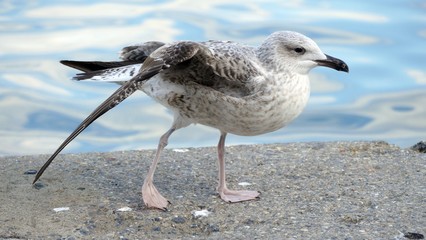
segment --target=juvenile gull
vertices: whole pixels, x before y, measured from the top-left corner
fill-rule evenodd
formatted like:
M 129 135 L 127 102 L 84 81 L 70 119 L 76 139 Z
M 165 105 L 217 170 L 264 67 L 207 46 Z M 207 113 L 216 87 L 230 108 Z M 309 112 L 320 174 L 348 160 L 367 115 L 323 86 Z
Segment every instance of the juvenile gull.
M 259 47 L 251 47 L 228 41 L 211 41 L 203 42 L 181 41 L 171 43 L 149 42 L 124 48 L 121 53 L 122 61 L 106 62 L 60 61 L 64 64 L 84 72 L 75 76 L 74 80 L 94 80 L 118 83 L 122 86 L 92 112 L 57 149 L 38 172 L 33 183 L 37 181 L 60 151 L 96 119 L 117 105 L 136 91 L 141 90 L 173 112 L 174 118 L 172 126 L 160 139 L 156 153 L 142 187 L 142 198 L 147 207 L 166 209 L 169 201 L 161 195 L 153 184 L 153 176 L 162 151 L 167 144 L 169 136 L 176 130 L 194 123 L 202 124 L 220 130 L 220 137 L 218 145 L 219 183 L 217 190 L 223 201 L 236 202 L 256 199 L 260 194 L 256 191 L 235 191 L 227 188 L 225 178 L 224 146 L 227 133 L 246 136 L 252 136 L 274 131 L 283 127 L 299 115 L 308 101 L 310 90 L 308 71 L 317 66 L 325 66 L 340 71 L 348 72 L 348 66 L 341 60 L 324 54 L 313 40 L 299 33 L 286 31 L 272 33 Z

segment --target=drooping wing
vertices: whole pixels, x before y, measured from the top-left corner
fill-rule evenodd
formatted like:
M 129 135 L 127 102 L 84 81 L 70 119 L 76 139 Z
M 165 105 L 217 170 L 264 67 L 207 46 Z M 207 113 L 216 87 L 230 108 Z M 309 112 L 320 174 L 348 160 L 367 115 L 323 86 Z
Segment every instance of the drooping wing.
M 149 61 L 146 61 L 141 70 L 134 78 L 124 84 L 90 114 L 69 136 L 58 148 L 51 156 L 42 167 L 38 172 L 33 182 L 33 184 L 38 180 L 56 156 L 76 137 L 93 122 L 98 118 L 113 108 L 136 91 L 143 82 L 145 80 L 150 78 L 158 73 L 164 69 L 164 62 L 160 59 L 149 59 Z
M 183 44 L 177 43 L 177 44 L 162 48 L 152 54 L 146 59 L 137 75 L 125 83 L 100 105 L 80 124 L 58 148 L 50 157 L 38 172 L 32 184 L 36 182 L 58 154 L 76 137 L 93 122 L 98 118 L 116 106 L 140 88 L 144 81 L 159 73 L 163 70 L 192 58 L 198 50 L 197 44 Z

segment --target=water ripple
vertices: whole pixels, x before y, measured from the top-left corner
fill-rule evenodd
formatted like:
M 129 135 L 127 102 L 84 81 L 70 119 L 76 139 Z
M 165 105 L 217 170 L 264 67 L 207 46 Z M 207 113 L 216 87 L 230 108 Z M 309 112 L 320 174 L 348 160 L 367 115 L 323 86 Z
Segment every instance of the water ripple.
M 135 2 L 130 0 L 117 3 L 101 1 L 68 1 L 54 2 L 45 0 L 27 1 L 0 1 L 0 101 L 0 155 L 17 154 L 51 153 L 67 136 L 97 105 L 118 87 L 112 84 L 72 82 L 68 79 L 77 72 L 58 63 L 59 59 L 104 60 L 116 60 L 120 48 L 130 44 L 151 40 L 171 41 L 179 39 L 203 40 L 210 39 L 233 40 L 256 45 L 270 33 L 279 30 L 292 30 L 301 32 L 313 38 L 326 53 L 343 59 L 350 65 L 351 73 L 346 75 L 325 69 L 315 69 L 312 73 L 312 96 L 305 112 L 291 125 L 274 133 L 253 137 L 230 136 L 228 144 L 305 141 L 348 140 L 385 140 L 403 146 L 409 146 L 424 138 L 426 131 L 424 120 L 426 116 L 426 69 L 424 41 L 426 37 L 424 10 L 426 5 L 421 1 L 383 3 L 368 1 L 279 1 L 211 0 L 205 1 L 171 0 Z M 171 124 L 172 118 L 169 112 L 140 92 L 101 118 L 66 148 L 64 152 L 107 151 L 126 149 L 155 148 L 159 137 Z M 218 138 L 218 132 L 212 128 L 197 125 L 179 131 L 170 138 L 170 148 L 215 145 Z

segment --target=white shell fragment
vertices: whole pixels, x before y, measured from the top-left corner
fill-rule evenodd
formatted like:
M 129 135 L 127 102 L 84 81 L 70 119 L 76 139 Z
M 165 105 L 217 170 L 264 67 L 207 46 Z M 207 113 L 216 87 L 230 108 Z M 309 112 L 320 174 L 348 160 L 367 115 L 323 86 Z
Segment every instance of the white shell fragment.
M 251 183 L 247 182 L 242 182 L 238 183 L 238 185 L 243 186 L 248 186 L 253 185 Z
M 128 207 L 124 207 L 117 209 L 117 211 L 122 212 L 127 212 L 132 211 L 132 208 Z
M 187 152 L 190 150 L 188 149 L 173 149 L 174 152 L 178 152 L 182 153 Z
M 57 212 L 68 211 L 71 209 L 68 207 L 60 207 L 58 208 L 54 208 L 53 211 Z
M 199 218 L 206 217 L 212 213 L 213 212 L 210 212 L 206 209 L 202 209 L 204 210 L 195 211 L 197 210 L 192 211 L 192 213 L 195 218 Z

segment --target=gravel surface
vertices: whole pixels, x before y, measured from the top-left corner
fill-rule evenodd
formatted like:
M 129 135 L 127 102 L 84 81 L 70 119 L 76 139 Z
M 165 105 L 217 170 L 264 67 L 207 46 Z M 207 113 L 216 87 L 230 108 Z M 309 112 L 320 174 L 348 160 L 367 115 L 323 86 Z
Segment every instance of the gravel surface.
M 215 191 L 217 180 L 216 148 L 169 149 L 165 151 L 156 172 L 155 183 L 160 192 L 172 202 L 167 212 L 146 209 L 141 201 L 140 188 L 154 154 L 152 150 L 102 153 L 69 154 L 61 155 L 55 160 L 36 185 L 31 185 L 35 173 L 49 155 L 6 157 L 0 158 L 1 165 L 0 206 L 0 239 L 323 239 L 422 239 L 426 233 L 426 154 L 407 149 L 402 149 L 384 142 L 331 142 L 327 143 L 307 143 L 231 146 L 226 149 L 228 187 L 239 189 L 247 188 L 261 191 L 260 200 L 231 204 L 221 201 Z

